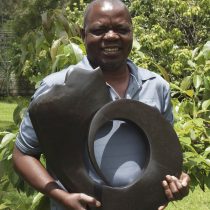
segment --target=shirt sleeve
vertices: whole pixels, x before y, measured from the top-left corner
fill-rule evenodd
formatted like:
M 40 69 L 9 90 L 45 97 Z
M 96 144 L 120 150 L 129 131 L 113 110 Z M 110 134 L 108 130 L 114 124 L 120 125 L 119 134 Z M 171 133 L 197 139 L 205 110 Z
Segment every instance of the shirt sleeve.
M 28 111 L 27 111 L 22 121 L 20 126 L 19 133 L 17 136 L 15 144 L 18 149 L 25 154 L 34 155 L 42 154 L 40 153 L 42 152 L 35 132 L 30 119 Z M 50 88 L 49 87 L 44 81 L 43 81 L 40 86 L 37 90 L 32 97 L 32 100 L 36 99 L 36 98 Z
M 164 90 L 164 102 L 163 113 L 162 113 L 165 119 L 170 122 L 171 125 L 175 124 L 174 123 L 173 109 L 172 106 L 170 92 L 170 88 L 168 84 L 167 86 Z

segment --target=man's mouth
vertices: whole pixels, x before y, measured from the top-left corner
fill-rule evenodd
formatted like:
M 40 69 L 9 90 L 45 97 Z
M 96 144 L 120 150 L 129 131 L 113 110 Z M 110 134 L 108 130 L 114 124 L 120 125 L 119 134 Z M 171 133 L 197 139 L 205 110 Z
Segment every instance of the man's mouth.
M 104 47 L 103 49 L 104 53 L 109 54 L 114 54 L 119 52 L 120 50 L 120 48 L 116 46 L 110 47 L 112 46 L 108 47 Z

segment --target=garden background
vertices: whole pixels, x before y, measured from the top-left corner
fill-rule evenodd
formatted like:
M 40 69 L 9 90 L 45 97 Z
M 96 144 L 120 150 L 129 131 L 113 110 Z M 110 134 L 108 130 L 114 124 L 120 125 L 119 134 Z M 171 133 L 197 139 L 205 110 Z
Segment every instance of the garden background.
M 181 201 L 171 203 L 167 210 L 181 209 L 198 210 L 210 210 L 210 99 L 210 0 L 134 0 L 125 2 L 129 7 L 132 17 L 135 37 L 132 52 L 129 57 L 141 67 L 147 68 L 160 74 L 170 83 L 175 119 L 174 127 L 179 137 L 182 146 L 184 161 L 183 169 L 191 176 L 191 191 L 189 196 Z M 23 180 L 14 173 L 11 163 L 12 151 L 20 123 L 30 99 L 30 95 L 38 86 L 42 78 L 51 73 L 60 70 L 68 65 L 77 63 L 85 53 L 85 49 L 79 34 L 85 7 L 89 1 L 75 0 L 1 0 L 0 5 L 0 51 L 0 76 L 4 74 L 4 80 L 0 80 L 0 188 L 0 209 L 11 210 L 48 210 L 48 199 L 28 186 Z M 25 82 L 24 91 L 11 92 L 11 87 L 14 83 L 21 84 Z M 12 94 L 25 96 L 11 96 Z

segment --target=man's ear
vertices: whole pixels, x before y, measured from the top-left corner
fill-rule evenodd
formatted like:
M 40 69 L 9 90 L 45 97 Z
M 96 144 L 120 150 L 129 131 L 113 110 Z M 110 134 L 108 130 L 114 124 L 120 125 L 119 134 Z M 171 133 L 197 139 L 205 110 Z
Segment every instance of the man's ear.
M 80 28 L 80 35 L 83 41 L 84 41 L 85 37 L 85 29 L 84 28 Z

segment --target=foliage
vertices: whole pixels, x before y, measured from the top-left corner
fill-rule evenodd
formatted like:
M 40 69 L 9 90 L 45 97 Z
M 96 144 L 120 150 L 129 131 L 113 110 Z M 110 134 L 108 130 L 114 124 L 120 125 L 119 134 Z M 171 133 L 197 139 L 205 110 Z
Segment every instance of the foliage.
M 59 6 L 60 6 L 61 2 L 62 4 L 66 1 L 48 0 L 44 1 L 38 0 L 26 1 L 28 0 L 20 0 L 13 3 L 16 7 L 16 9 L 13 14 L 12 17 L 14 21 L 13 22 L 13 27 L 14 31 L 18 37 L 22 37 L 26 33 L 29 31 L 36 29 L 37 27 L 41 25 L 41 18 L 40 14 L 41 14 L 50 9 L 54 9 Z
M 74 64 L 81 60 L 83 52 L 79 47 L 83 48 L 81 39 L 78 37 L 80 30 L 78 24 L 73 22 L 73 20 L 68 20 L 68 17 L 72 17 L 72 13 L 69 9 L 68 6 L 65 11 L 66 15 L 64 17 L 63 13 L 64 11 L 57 9 L 53 11 L 47 11 L 41 15 L 42 19 L 42 27 L 38 28 L 34 31 L 31 31 L 25 34 L 22 40 L 21 47 L 21 54 L 20 61 L 18 67 L 18 72 L 21 68 L 21 73 L 29 79 L 31 83 L 37 84 L 41 79 L 47 75 L 70 65 L 70 64 Z M 76 14 L 77 10 L 73 13 Z
M 209 0 L 189 0 L 185 1 L 175 0 L 165 0 L 157 1 L 153 0 L 149 1 L 142 0 L 140 1 L 132 1 L 130 9 L 133 17 L 134 29 L 135 35 L 139 45 L 132 55 L 136 63 L 140 65 L 155 71 L 160 71 L 154 63 L 164 68 L 170 76 L 171 80 L 176 80 L 186 76 L 189 72 L 187 71 L 188 63 L 187 63 L 191 56 L 191 50 L 207 42 L 209 38 L 209 30 L 210 26 L 209 22 L 210 16 L 209 12 L 210 2 Z
M 210 189 L 210 41 L 204 45 L 203 49 L 196 48 L 192 53 L 192 57 L 188 62 L 189 68 L 187 69 L 193 73 L 189 76 L 184 77 L 183 80 L 171 83 L 172 93 L 174 105 L 174 111 L 176 119 L 175 128 L 178 134 L 183 148 L 184 154 L 184 166 L 186 171 L 191 174 L 192 181 L 194 184 L 199 183 L 199 184 L 203 190 L 205 185 Z
M 45 197 L 40 193 L 38 193 L 32 188 L 20 177 L 14 172 L 12 165 L 12 152 L 14 147 L 14 143 L 17 135 L 17 131 L 10 132 L 4 131 L 6 132 L 0 132 L 0 202 L 0 209 L 12 210 L 16 209 L 17 210 L 24 210 L 29 209 L 33 210 L 44 209 L 46 210 L 49 209 L 49 201 L 47 197 Z M 24 102 L 18 101 L 18 105 L 13 114 L 14 119 L 19 119 L 16 121 L 18 126 L 20 122 L 23 114 L 21 114 L 27 105 L 27 100 L 21 100 Z M 41 159 L 44 165 L 44 159 Z
M 11 160 L 12 156 L 12 152 L 14 145 L 15 137 L 16 139 L 16 134 L 15 134 L 8 132 L 0 132 L 1 139 L 0 150 L 0 175 L 1 185 L 0 183 L 1 192 L 0 197 L 2 202 L 1 203 L 1 209 L 5 209 L 10 207 L 14 204 L 13 208 L 16 204 L 18 206 L 21 204 L 15 203 L 19 200 L 18 197 L 22 199 L 23 196 L 19 195 L 18 193 L 14 193 L 14 188 L 12 187 L 17 187 L 19 184 L 20 180 L 18 176 L 14 173 L 12 166 Z M 24 187 L 24 191 L 29 195 L 30 194 L 28 189 L 32 189 L 28 187 Z M 13 197 L 17 198 L 14 201 L 10 198 L 15 198 Z M 23 204 L 25 206 L 27 202 Z M 6 206 L 5 207 L 5 208 L 2 207 Z
M 175 128 L 181 142 L 184 154 L 184 170 L 191 174 L 193 186 L 199 184 L 202 189 L 206 186 L 210 188 L 210 166 L 209 162 L 210 138 L 210 79 L 210 43 L 209 41 L 210 15 L 208 11 L 210 6 L 210 0 L 204 0 L 201 1 L 193 0 L 182 1 L 178 0 L 170 0 L 152 1 L 143 0 L 141 1 L 132 1 L 130 8 L 133 18 L 135 36 L 134 43 L 134 48 L 130 56 L 138 65 L 148 68 L 160 73 L 171 85 L 172 95 L 174 107 L 175 119 Z

